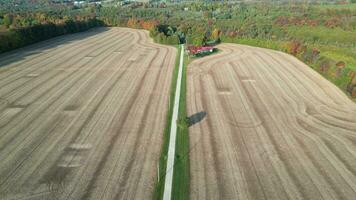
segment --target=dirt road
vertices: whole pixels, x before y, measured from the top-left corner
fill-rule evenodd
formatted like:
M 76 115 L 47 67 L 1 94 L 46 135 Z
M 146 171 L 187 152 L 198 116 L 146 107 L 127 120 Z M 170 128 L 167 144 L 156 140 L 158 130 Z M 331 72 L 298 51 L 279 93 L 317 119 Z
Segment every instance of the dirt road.
M 191 199 L 237 199 L 246 200 L 251 199 L 292 200 L 319 199 L 355 199 L 356 195 L 356 104 L 352 102 L 338 88 L 295 58 L 280 52 L 234 44 L 223 44 L 217 47 L 223 51 L 221 53 L 193 61 L 187 68 L 187 103 L 189 116 L 202 111 L 207 112 L 207 117 L 201 122 L 190 127 Z
M 147 199 L 152 195 L 156 178 L 156 167 L 160 152 L 168 104 L 168 94 L 177 52 L 175 48 L 154 44 L 149 37 L 147 32 L 129 29 L 114 28 L 106 30 L 97 28 L 88 32 L 56 38 L 12 53 L 0 55 L 0 189 L 1 199 L 36 199 L 80 200 L 93 199 L 97 200 L 126 199 Z
M 165 182 L 163 196 L 163 200 L 171 200 L 172 198 L 173 177 L 174 171 L 175 158 L 176 154 L 175 152 L 176 148 L 176 141 L 177 133 L 178 127 L 177 129 L 178 117 L 180 108 L 179 107 L 180 103 L 181 91 L 182 79 L 183 75 L 184 49 L 185 49 L 183 43 L 180 47 L 180 51 L 179 54 L 180 54 L 178 71 L 177 80 L 174 98 L 173 111 L 171 121 L 170 131 L 169 138 L 169 143 L 167 155 L 167 162 L 165 174 Z

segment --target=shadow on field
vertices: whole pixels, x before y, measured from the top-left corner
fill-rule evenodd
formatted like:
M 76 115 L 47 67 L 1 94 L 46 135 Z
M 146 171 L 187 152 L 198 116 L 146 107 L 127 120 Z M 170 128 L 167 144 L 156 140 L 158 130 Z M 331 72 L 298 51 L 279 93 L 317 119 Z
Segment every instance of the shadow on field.
M 87 31 L 70 34 L 60 36 L 56 37 L 43 41 L 27 46 L 7 52 L 0 54 L 0 68 L 11 63 L 20 61 L 24 59 L 29 56 L 34 55 L 41 53 L 46 50 L 53 48 L 55 48 L 60 45 L 70 44 L 71 43 L 76 41 L 83 40 L 87 38 L 106 31 L 110 29 L 105 27 L 104 27 L 101 27 L 97 28 L 93 28 Z
M 187 116 L 188 127 L 194 126 L 193 125 L 198 123 L 204 119 L 206 117 L 207 113 L 205 111 L 201 111 L 201 112 L 196 113 L 188 117 Z

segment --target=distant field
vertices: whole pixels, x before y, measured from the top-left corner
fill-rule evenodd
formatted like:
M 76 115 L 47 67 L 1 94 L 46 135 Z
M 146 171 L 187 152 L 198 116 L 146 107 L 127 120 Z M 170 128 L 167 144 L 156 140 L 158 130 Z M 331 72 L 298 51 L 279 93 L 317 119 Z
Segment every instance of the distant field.
M 316 45 L 318 49 L 322 50 L 321 51 L 321 55 L 324 56 L 332 58 L 339 61 L 344 61 L 348 64 L 347 65 L 346 67 L 351 69 L 356 70 L 356 48 L 344 48 L 336 47 L 331 45 L 327 46 L 329 45 L 321 46 L 323 45 L 318 46 Z
M 321 26 L 317 27 L 299 26 L 292 26 L 288 28 L 288 35 L 300 41 L 303 41 L 311 43 L 322 44 L 337 45 L 341 47 L 343 46 L 348 47 L 356 47 L 356 31 L 346 31 L 339 28 L 331 29 Z
M 74 199 L 72 200 L 151 199 L 153 194 L 157 175 L 156 171 L 162 142 L 168 104 L 169 92 L 177 50 L 172 47 L 154 44 L 146 31 L 118 28 L 107 29 L 95 29 L 91 31 L 57 38 L 6 54 L 0 56 L 0 200 L 16 199 L 51 200 Z
M 188 116 L 198 112 L 207 112 L 207 119 L 189 128 L 190 144 L 191 199 L 247 199 L 254 200 L 260 199 L 283 200 L 287 199 L 300 200 L 311 199 L 315 200 L 332 199 L 354 200 L 356 195 L 356 105 L 342 91 L 309 67 L 290 55 L 266 49 L 234 44 L 222 44 L 217 47 L 222 51 L 218 54 L 196 60 L 187 66 L 187 112 Z
M 343 5 L 323 5 L 317 6 L 315 7 L 326 9 L 355 9 L 356 11 L 356 4 L 347 4 Z

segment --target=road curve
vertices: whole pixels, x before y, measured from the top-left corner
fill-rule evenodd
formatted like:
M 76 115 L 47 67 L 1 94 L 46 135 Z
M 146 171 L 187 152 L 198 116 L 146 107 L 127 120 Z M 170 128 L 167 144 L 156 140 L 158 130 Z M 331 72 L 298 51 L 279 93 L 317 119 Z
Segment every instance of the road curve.
M 207 118 L 190 128 L 191 199 L 233 199 L 250 200 L 261 199 L 282 200 L 289 199 L 298 200 L 355 199 L 356 195 L 356 105 L 339 89 L 310 68 L 295 58 L 282 52 L 234 44 L 222 44 L 218 46 L 221 53 L 195 60 L 187 67 L 187 104 L 188 116 L 203 111 L 207 112 Z
M 60 37 L 12 52 L 0 56 L 0 200 L 16 199 L 47 200 L 83 200 L 146 199 L 152 197 L 155 185 L 157 165 L 161 148 L 168 104 L 169 92 L 176 55 L 176 48 L 155 44 L 149 37 L 147 31 L 119 28 L 101 29 Z

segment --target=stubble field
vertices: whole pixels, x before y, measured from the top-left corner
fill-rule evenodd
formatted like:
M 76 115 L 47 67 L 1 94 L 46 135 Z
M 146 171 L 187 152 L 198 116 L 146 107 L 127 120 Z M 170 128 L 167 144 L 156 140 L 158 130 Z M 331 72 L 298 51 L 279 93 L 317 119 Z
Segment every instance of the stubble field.
M 356 105 L 334 85 L 294 57 L 275 51 L 241 45 L 222 44 L 217 47 L 223 52 L 211 56 L 195 60 L 187 68 L 187 108 L 188 116 L 198 112 L 207 112 L 206 118 L 190 128 L 190 149 L 191 199 L 272 199 L 314 200 L 323 199 L 355 199 L 356 195 Z
M 83 33 L 60 37 L 23 49 L 0 56 L 0 199 L 29 199 L 33 200 L 42 199 L 74 200 L 95 199 L 149 199 L 153 193 L 156 176 L 156 169 L 162 142 L 168 104 L 169 89 L 176 56 L 176 48 L 154 44 L 148 36 L 148 32 L 121 28 L 97 29 Z

